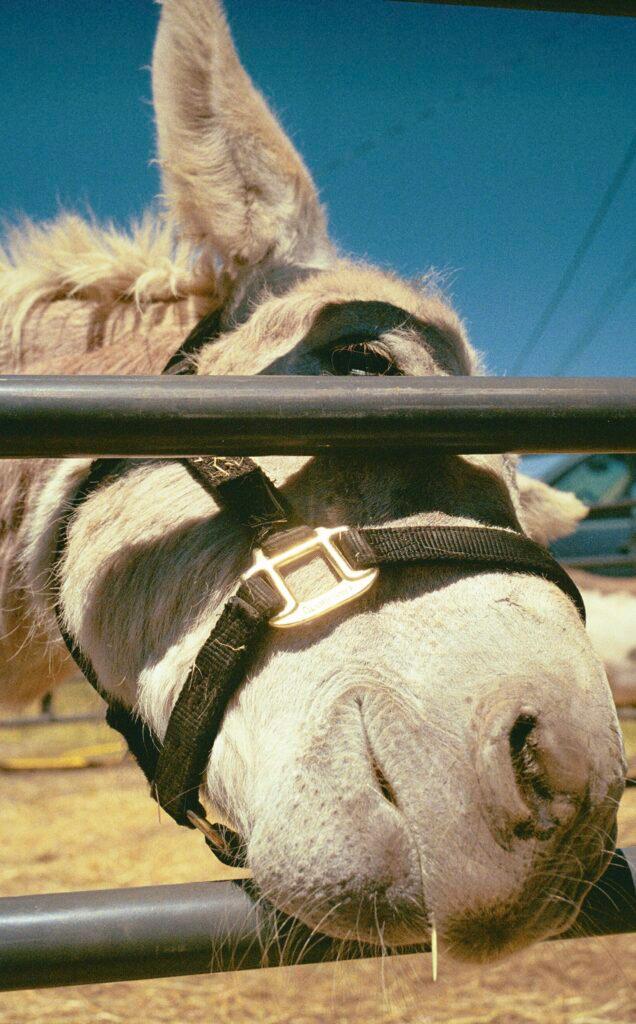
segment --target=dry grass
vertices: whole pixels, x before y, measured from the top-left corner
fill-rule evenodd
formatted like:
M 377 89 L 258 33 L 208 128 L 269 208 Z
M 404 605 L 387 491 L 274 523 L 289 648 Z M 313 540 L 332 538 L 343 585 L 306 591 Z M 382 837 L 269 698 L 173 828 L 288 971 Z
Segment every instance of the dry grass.
M 0 1024 L 86 1024 L 96 1022 L 165 1024 L 249 1024 L 341 1024 L 600 1024 L 633 1024 L 636 1019 L 636 935 L 540 945 L 498 965 L 480 968 L 440 962 L 440 981 L 431 983 L 429 956 L 414 956 L 364 962 L 25 992 L 0 995 Z M 138 885 L 228 877 L 228 872 L 214 863 L 198 836 L 159 818 L 139 773 L 130 763 L 115 767 L 79 771 L 0 774 L 3 828 L 0 849 L 0 890 L 3 895 L 72 889 Z M 2 752 L 54 748 L 112 738 L 102 725 L 0 731 Z M 636 844 L 636 789 L 626 793 L 621 811 L 620 842 Z M 636 722 L 629 724 L 629 746 L 636 753 Z

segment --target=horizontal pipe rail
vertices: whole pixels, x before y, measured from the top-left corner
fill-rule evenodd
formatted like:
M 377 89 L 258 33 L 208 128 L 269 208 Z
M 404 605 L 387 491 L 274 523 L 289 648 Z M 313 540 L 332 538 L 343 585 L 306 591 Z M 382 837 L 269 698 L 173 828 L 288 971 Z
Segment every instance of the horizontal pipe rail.
M 377 956 L 377 947 L 347 944 L 344 951 L 339 944 L 292 921 L 269 923 L 239 883 L 212 882 L 152 887 L 0 898 L 0 990 L 84 984 L 235 970 Z M 607 871 L 586 897 L 580 915 L 581 924 L 558 938 L 571 938 L 636 931 L 636 846 L 616 853 Z M 404 947 L 394 952 L 407 953 L 426 951 L 423 947 Z
M 397 2 L 405 2 L 480 7 L 502 8 L 517 10 L 532 10 L 544 12 L 577 13 L 611 16 L 619 16 L 632 17 L 636 16 L 636 9 L 633 0 L 397 0 Z
M 594 519 L 603 519 L 621 516 L 629 516 L 633 512 L 636 517 L 636 499 L 627 499 L 622 501 L 607 503 L 601 503 L 591 506 L 588 511 L 587 520 Z
M 60 715 L 43 713 L 39 715 L 27 716 L 17 716 L 13 718 L 0 719 L 0 729 L 10 729 L 51 725 L 65 725 L 92 722 L 100 722 L 105 720 L 105 711 L 94 711 L 81 713 Z
M 629 555 L 597 555 L 581 556 L 559 559 L 560 563 L 567 568 L 586 569 L 627 569 L 636 570 L 636 553 Z
M 433 447 L 453 453 L 528 452 L 622 452 L 636 450 L 636 378 L 570 378 L 404 377 L 357 379 L 326 376 L 176 377 L 148 377 L 32 376 L 0 376 L 0 458 L 89 456 L 174 457 L 201 454 L 231 455 L 302 454 L 337 451 L 369 450 L 375 453 Z

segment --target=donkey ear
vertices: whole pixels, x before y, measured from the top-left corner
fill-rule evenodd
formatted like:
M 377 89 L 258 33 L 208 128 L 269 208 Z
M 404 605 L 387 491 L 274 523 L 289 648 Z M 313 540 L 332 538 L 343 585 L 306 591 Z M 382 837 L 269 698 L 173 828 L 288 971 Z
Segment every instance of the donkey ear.
M 519 493 L 520 505 L 519 516 L 521 524 L 529 536 L 538 542 L 544 544 L 565 536 L 574 531 L 578 524 L 588 514 L 588 509 L 573 493 L 560 491 L 538 480 L 533 479 L 518 472 L 516 476 Z
M 222 6 L 217 0 L 164 0 L 153 59 L 153 89 L 158 135 L 159 160 L 163 175 L 163 186 L 170 212 L 183 233 L 222 259 L 228 268 L 254 266 L 269 257 L 273 263 L 319 265 L 330 258 L 325 219 L 313 182 L 301 159 L 241 65 L 234 48 Z

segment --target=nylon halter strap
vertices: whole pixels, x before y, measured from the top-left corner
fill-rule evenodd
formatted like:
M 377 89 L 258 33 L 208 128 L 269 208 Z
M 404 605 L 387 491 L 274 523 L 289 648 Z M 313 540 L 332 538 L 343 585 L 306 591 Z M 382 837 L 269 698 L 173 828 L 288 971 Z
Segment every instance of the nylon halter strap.
M 472 570 L 531 574 L 553 582 L 573 601 L 583 621 L 586 615 L 581 595 L 571 578 L 546 550 L 521 533 L 493 527 L 445 527 L 311 528 L 302 522 L 277 487 L 251 459 L 201 456 L 181 460 L 193 478 L 250 531 L 257 544 L 251 563 L 198 654 L 174 706 L 162 744 L 134 713 L 104 690 L 90 661 L 66 629 L 61 604 L 56 607 L 59 626 L 67 647 L 87 679 L 107 702 L 107 722 L 121 733 L 149 781 L 154 798 L 178 824 L 201 829 L 211 850 L 224 862 L 236 866 L 244 863 L 241 838 L 227 827 L 209 823 L 199 799 L 199 789 L 228 701 L 244 680 L 252 658 L 268 627 L 294 628 L 335 610 L 370 589 L 383 566 L 461 564 Z M 314 554 L 327 561 L 338 581 L 325 593 L 305 601 L 297 600 L 282 575 L 282 567 Z M 63 558 L 72 516 L 96 488 L 120 472 L 125 460 L 96 459 L 62 520 L 58 536 L 55 566 Z M 163 371 L 180 374 L 194 372 L 191 356 L 220 332 L 220 313 L 212 314 L 199 323 Z

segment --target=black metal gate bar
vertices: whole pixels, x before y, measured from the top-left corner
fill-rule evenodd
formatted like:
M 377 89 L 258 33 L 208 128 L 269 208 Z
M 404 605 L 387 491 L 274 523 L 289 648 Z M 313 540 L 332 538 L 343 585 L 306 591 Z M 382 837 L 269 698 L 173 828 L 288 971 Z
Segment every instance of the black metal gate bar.
M 105 712 L 94 711 L 82 713 L 58 715 L 54 714 L 46 714 L 23 716 L 11 718 L 0 719 L 0 729 L 12 729 L 28 727 L 36 727 L 50 725 L 63 725 L 105 721 Z
M 502 8 L 520 10 L 531 10 L 547 12 L 576 13 L 632 17 L 636 16 L 636 6 L 633 0 L 394 0 L 394 2 L 404 2 L 481 7 Z
M 295 922 L 278 920 L 275 927 L 237 884 L 230 882 L 212 882 L 114 890 L 52 894 L 0 899 L 0 990 L 63 986 L 250 969 L 260 967 L 377 956 L 377 947 L 347 944 L 345 954 L 336 941 L 313 933 Z M 580 914 L 581 923 L 559 939 L 636 931 L 636 846 L 616 853 L 605 875 L 587 896 Z M 425 951 L 423 947 L 405 947 L 394 952 L 407 953 Z
M 177 377 L 147 377 L 31 376 L 0 376 L 0 457 L 147 456 L 172 457 L 200 454 L 312 454 L 323 451 L 371 449 L 375 452 L 435 447 L 448 452 L 622 452 L 636 450 L 636 378 L 543 378 L 417 377 L 362 379 L 325 376 Z
M 567 568 L 589 570 L 612 569 L 627 569 L 636 570 L 636 555 L 591 555 L 587 556 L 581 556 L 559 559 L 560 563 Z

